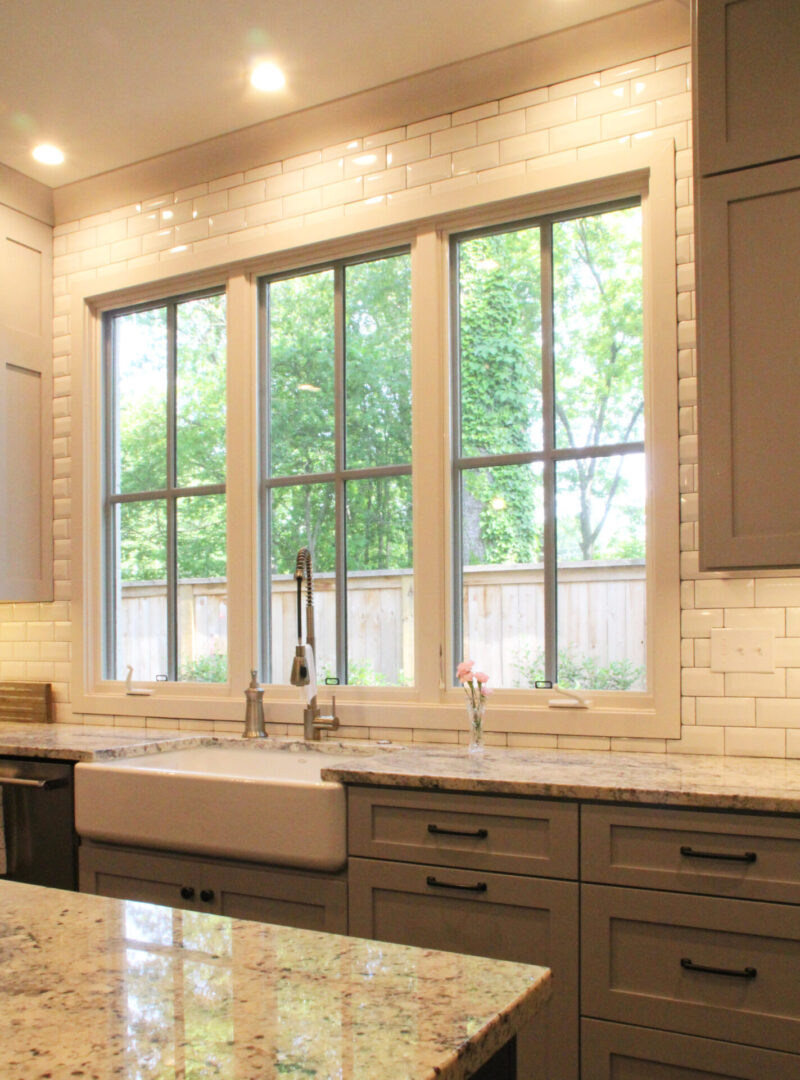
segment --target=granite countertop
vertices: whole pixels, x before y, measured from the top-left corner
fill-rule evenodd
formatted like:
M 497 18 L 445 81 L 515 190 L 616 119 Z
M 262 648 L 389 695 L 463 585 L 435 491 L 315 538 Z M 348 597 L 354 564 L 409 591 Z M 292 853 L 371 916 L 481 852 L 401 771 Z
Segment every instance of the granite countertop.
M 0 722 L 0 757 L 34 756 L 39 758 L 72 761 L 103 760 L 195 746 L 209 740 L 202 734 L 172 730 L 159 731 L 154 729 L 105 727 L 73 724 Z
M 800 760 L 600 751 L 486 748 L 481 755 L 470 755 L 465 748 L 426 746 L 410 748 L 327 740 L 312 744 L 309 749 L 341 753 L 341 764 L 321 770 L 323 778 L 348 783 L 462 792 L 592 800 L 728 810 L 745 810 L 800 814 Z M 0 756 L 29 756 L 76 761 L 106 760 L 209 744 L 235 745 L 253 751 L 277 747 L 303 748 L 297 740 L 243 740 L 238 736 L 149 729 L 93 727 L 76 725 L 0 723 Z
M 715 809 L 800 813 L 800 761 L 792 760 L 566 750 L 487 749 L 473 756 L 464 749 L 425 747 L 386 753 L 374 758 L 343 759 L 342 764 L 321 770 L 323 779 L 337 779 L 350 784 L 391 786 L 429 790 L 606 801 Z
M 7 882 L 0 883 L 0 1075 L 20 1080 L 69 1077 L 135 1077 L 139 1080 L 213 1076 L 226 1080 L 245 1080 L 286 1075 L 353 1080 L 390 1076 L 394 1080 L 460 1079 L 471 1075 L 528 1021 L 550 996 L 550 974 L 546 968 L 375 942 Z

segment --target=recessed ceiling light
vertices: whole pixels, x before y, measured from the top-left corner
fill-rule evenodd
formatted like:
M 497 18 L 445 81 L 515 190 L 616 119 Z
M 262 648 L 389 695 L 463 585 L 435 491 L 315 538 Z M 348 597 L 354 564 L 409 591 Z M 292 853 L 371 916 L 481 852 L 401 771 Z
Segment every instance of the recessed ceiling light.
M 265 92 L 281 90 L 285 85 L 286 80 L 282 71 L 273 62 L 262 62 L 255 67 L 251 74 L 251 83 L 255 88 Z
M 50 144 L 39 144 L 32 152 L 33 158 L 43 164 L 54 165 L 61 164 L 64 160 L 64 153 L 56 147 Z

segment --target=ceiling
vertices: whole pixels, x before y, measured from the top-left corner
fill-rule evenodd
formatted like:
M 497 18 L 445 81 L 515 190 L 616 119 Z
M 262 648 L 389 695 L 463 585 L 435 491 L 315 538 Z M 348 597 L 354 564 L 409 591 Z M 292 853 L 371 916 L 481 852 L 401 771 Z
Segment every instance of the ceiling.
M 53 188 L 280 116 L 631 8 L 645 6 L 641 0 L 288 0 L 42 0 L 3 0 L 4 55 L 0 71 L 0 162 Z M 286 72 L 286 88 L 274 94 L 259 93 L 248 84 L 252 64 L 265 58 L 275 62 Z M 30 157 L 34 144 L 52 142 L 66 152 L 61 166 L 43 166 Z

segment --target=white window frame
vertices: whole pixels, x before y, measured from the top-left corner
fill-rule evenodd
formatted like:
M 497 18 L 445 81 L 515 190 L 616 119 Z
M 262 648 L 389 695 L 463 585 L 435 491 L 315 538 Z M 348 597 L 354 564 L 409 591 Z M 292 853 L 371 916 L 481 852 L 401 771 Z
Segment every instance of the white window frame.
M 548 691 L 498 689 L 487 712 L 486 732 L 660 738 L 680 735 L 680 654 L 674 143 L 648 142 L 635 148 L 525 175 L 367 210 L 354 218 L 239 242 L 232 236 L 221 265 L 218 252 L 175 257 L 170 263 L 76 284 L 72 292 L 74 433 L 73 438 L 73 711 L 96 718 L 160 719 L 167 726 L 205 727 L 204 720 L 241 732 L 244 710 L 243 690 L 258 656 L 258 609 L 257 278 L 331 260 L 410 245 L 412 264 L 412 451 L 415 595 L 415 685 L 411 687 L 338 687 L 337 708 L 348 735 L 409 739 L 414 728 L 440 732 L 442 740 L 456 741 L 465 730 L 463 692 L 449 683 L 454 664 L 449 614 L 453 607 L 451 572 L 449 251 L 451 234 L 636 196 L 642 199 L 647 478 L 647 692 L 595 692 L 589 710 L 550 709 Z M 152 683 L 152 697 L 126 697 L 123 683 L 102 679 L 102 401 L 101 326 L 104 312 L 218 285 L 226 286 L 228 319 L 228 512 L 229 680 L 227 684 Z M 277 726 L 301 724 L 301 693 L 290 686 L 271 686 L 265 692 L 268 720 Z

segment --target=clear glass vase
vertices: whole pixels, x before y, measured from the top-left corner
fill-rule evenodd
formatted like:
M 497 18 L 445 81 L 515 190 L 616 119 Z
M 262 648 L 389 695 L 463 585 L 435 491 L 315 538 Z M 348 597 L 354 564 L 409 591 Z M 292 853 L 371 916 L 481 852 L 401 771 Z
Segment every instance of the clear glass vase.
M 469 740 L 468 749 L 469 753 L 482 753 L 484 748 L 483 738 L 484 728 L 483 724 L 485 708 L 485 700 L 481 699 L 477 703 L 468 700 L 466 704 L 469 727 Z

